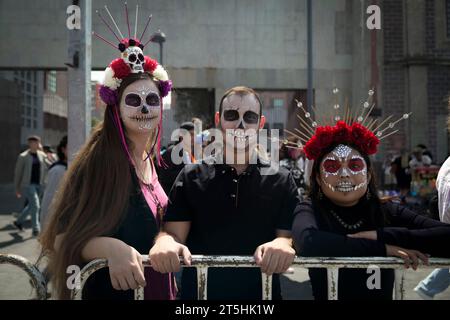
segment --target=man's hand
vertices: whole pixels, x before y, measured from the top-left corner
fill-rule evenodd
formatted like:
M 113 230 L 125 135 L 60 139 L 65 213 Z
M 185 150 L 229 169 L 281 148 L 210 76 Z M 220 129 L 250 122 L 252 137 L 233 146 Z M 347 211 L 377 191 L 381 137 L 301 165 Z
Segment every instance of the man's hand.
M 167 234 L 161 236 L 156 240 L 155 244 L 151 249 L 149 253 L 149 257 L 153 269 L 161 273 L 177 272 L 180 271 L 180 262 L 179 255 L 183 256 L 185 264 L 189 266 L 191 265 L 191 254 L 189 250 L 186 246 L 175 241 L 173 237 Z
M 280 237 L 270 242 L 261 245 L 255 250 L 254 257 L 257 265 L 261 267 L 262 272 L 266 273 L 267 275 L 271 275 L 274 273 L 283 273 L 289 268 L 293 261 L 295 257 L 295 251 L 292 247 L 292 240 L 289 238 Z
M 16 196 L 19 200 L 22 196 L 21 193 L 18 191 L 16 191 Z

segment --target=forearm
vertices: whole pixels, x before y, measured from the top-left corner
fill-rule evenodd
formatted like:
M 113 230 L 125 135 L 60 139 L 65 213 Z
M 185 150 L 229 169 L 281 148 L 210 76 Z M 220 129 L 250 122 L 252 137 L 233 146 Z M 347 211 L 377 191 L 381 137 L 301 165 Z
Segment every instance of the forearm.
M 296 248 L 298 255 L 305 256 L 328 256 L 332 257 L 347 256 L 386 256 L 386 251 L 384 242 L 364 239 L 353 239 L 346 236 L 318 230 L 306 230 L 296 238 Z
M 411 249 L 417 250 L 437 256 L 445 257 L 449 256 L 448 245 L 450 242 L 450 226 L 443 225 L 439 227 L 415 230 L 410 230 L 406 228 L 388 228 L 390 227 L 383 228 L 378 231 L 378 237 L 385 243 Z
M 293 243 L 292 238 L 289 236 L 277 236 L 273 241 L 292 247 Z
M 91 261 L 97 259 L 107 259 L 110 255 L 118 246 L 122 246 L 127 245 L 123 241 L 114 238 L 108 237 L 96 237 L 89 240 L 82 250 L 81 254 L 84 261 Z
M 156 237 L 154 242 L 156 243 L 160 240 L 170 240 L 170 239 L 181 244 L 184 244 L 176 235 L 170 232 L 165 231 L 161 231 Z

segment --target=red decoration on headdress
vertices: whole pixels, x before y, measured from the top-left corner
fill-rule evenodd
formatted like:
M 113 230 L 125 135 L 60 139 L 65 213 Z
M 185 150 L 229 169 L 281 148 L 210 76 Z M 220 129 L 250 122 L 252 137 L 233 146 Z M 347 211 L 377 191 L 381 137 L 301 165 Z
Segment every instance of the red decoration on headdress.
M 326 126 L 317 128 L 314 135 L 305 145 L 303 149 L 308 159 L 315 160 L 320 157 L 325 150 L 332 145 L 343 144 L 349 144 L 354 146 L 362 153 L 366 155 L 371 155 L 377 153 L 377 147 L 380 141 L 370 130 L 360 124 L 355 122 L 350 126 L 343 121 L 338 121 L 334 127 Z
M 153 73 L 153 72 L 156 68 L 158 66 L 158 62 L 155 60 L 154 60 L 147 56 L 144 57 L 145 62 L 144 69 L 147 72 Z
M 121 79 L 125 78 L 126 77 L 131 73 L 131 69 L 130 68 L 125 62 L 122 58 L 117 58 L 110 63 L 110 67 L 113 69 L 114 73 L 114 77 Z
M 134 38 L 124 38 L 119 42 L 121 43 L 126 46 L 124 47 L 127 48 L 130 46 L 138 46 L 138 48 L 141 44 L 139 40 Z

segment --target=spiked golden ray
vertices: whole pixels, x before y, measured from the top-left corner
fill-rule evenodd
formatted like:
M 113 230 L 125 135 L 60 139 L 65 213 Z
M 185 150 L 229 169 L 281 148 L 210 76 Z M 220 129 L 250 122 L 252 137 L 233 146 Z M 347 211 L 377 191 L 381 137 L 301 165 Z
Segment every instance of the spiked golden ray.
M 400 130 L 398 129 L 394 131 L 389 133 L 388 134 L 383 136 L 378 139 L 381 140 L 382 140 L 398 132 Z
M 381 124 L 377 126 L 373 131 L 375 134 L 375 130 L 376 131 L 380 128 L 388 121 L 393 117 L 393 115 L 389 115 L 391 116 L 388 116 L 385 120 L 380 123 Z
M 375 106 L 375 104 L 372 104 L 372 105 L 365 117 L 361 123 L 364 127 L 365 125 L 365 123 L 368 117 L 369 117 Z
M 311 137 L 312 136 L 309 136 L 298 129 L 296 127 L 294 130 L 298 132 L 300 134 L 305 138 L 309 140 Z
M 304 120 L 298 115 L 297 116 L 297 117 L 301 122 L 303 125 L 302 127 L 306 130 L 310 132 L 313 136 L 314 134 L 314 129 Z
M 305 143 L 310 139 L 306 140 L 305 138 L 303 138 L 300 136 L 286 129 L 284 131 L 295 137 L 299 139 L 304 143 Z

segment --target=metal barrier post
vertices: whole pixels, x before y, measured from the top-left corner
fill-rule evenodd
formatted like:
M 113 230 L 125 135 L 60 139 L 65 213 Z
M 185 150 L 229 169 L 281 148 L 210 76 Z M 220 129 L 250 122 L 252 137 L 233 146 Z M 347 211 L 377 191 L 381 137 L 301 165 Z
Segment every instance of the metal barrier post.
M 12 254 L 0 254 L 0 264 L 10 264 L 15 266 L 25 271 L 29 277 L 31 281 L 32 286 L 36 292 L 36 299 L 41 300 L 47 300 L 47 286 L 44 277 L 40 271 L 28 260 L 20 256 Z
M 328 289 L 328 300 L 338 300 L 338 284 L 339 268 L 332 267 L 327 269 Z
M 197 268 L 197 282 L 198 296 L 198 300 L 207 300 L 207 283 L 208 271 L 208 267 L 202 266 L 198 267 Z

